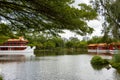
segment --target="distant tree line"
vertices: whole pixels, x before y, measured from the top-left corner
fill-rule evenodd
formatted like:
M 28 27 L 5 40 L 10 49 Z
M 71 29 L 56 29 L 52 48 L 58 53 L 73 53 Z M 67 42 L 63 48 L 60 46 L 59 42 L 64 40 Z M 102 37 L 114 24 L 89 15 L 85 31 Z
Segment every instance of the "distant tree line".
M 87 49 L 87 45 L 93 43 L 106 43 L 119 42 L 119 40 L 115 38 L 114 38 L 107 36 L 109 37 L 102 36 L 104 37 L 94 36 L 90 39 L 86 41 L 87 40 L 82 39 L 84 40 L 80 40 L 76 37 L 72 37 L 68 39 L 62 38 L 58 35 L 53 35 L 48 32 L 44 33 L 39 33 L 35 32 L 37 33 L 25 33 L 24 37 L 29 40 L 29 44 L 28 45 L 32 46 L 36 46 L 38 50 L 45 49 L 49 50 L 59 48 L 63 49 L 61 48 L 76 49 Z M 6 40 L 10 38 L 17 38 L 21 36 L 24 36 L 18 32 L 14 31 L 12 31 L 10 30 L 10 26 L 2 23 L 1 25 L 0 23 L 0 44 L 2 44 Z
M 30 36 L 30 38 L 28 37 L 26 38 L 28 38 L 30 42 L 29 41 L 29 45 L 33 46 L 36 45 L 37 49 L 53 49 L 60 48 L 61 49 L 65 48 L 72 49 L 70 48 L 74 49 L 85 48 L 86 50 L 87 46 L 87 42 L 85 41 L 81 41 L 77 38 L 76 37 L 72 37 L 68 39 L 64 38 L 62 38 L 59 36 L 53 36 L 47 37 L 43 35 L 39 35 L 41 36 L 33 37 L 32 40 Z
M 107 43 L 108 44 L 114 42 L 120 42 L 120 40 L 119 40 L 115 38 L 102 36 L 94 36 L 89 40 L 87 42 L 88 44 L 99 43 Z

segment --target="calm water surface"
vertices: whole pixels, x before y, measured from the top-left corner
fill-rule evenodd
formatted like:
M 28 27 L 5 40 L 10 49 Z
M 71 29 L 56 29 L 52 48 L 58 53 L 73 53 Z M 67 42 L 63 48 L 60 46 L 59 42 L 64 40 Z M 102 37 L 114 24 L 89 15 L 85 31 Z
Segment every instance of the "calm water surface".
M 3 75 L 4 79 L 5 80 L 120 80 L 120 75 L 112 68 L 108 70 L 105 68 L 100 69 L 102 70 L 96 70 L 91 66 L 90 61 L 93 55 L 83 54 L 81 55 L 68 55 L 52 56 L 36 57 L 35 59 L 19 62 L 18 62 L 0 63 L 1 74 Z M 101 56 L 107 58 L 111 58 L 111 56 Z

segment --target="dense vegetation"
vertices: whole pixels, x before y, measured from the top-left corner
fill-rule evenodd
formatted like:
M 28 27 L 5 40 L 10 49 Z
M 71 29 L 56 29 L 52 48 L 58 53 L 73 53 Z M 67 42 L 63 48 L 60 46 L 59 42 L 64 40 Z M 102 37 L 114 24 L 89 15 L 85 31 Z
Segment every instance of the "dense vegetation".
M 49 49 L 47 50 L 51 49 L 49 50 L 59 48 L 61 49 L 66 48 L 71 48 L 76 49 L 76 50 L 80 48 L 85 49 L 87 48 L 87 42 L 83 40 L 80 41 L 79 39 L 75 37 L 71 37 L 70 39 L 65 39 L 60 37 L 56 37 L 52 36 L 48 37 L 41 35 L 37 37 L 33 37 L 32 40 L 30 36 L 30 39 L 29 45 L 32 45 L 30 46 L 35 45 L 36 45 L 37 49 Z M 28 38 L 29 40 L 29 37 L 27 37 Z
M 10 25 L 10 27 L 9 25 L 10 30 L 15 31 L 19 34 L 24 35 L 38 33 L 40 34 L 41 32 L 43 33 L 48 32 L 54 35 L 60 33 L 64 31 L 61 31 L 66 29 L 74 32 L 81 35 L 85 35 L 87 33 L 91 33 L 93 32 L 93 28 L 92 28 L 87 25 L 86 21 L 95 19 L 97 16 L 96 12 L 95 11 L 91 6 L 84 4 L 79 4 L 79 8 L 75 8 L 75 7 L 71 5 L 74 3 L 74 0 L 38 0 L 0 0 L 0 21 L 5 22 Z
M 99 36 L 101 37 L 97 36 L 94 36 L 86 42 L 89 44 L 94 43 L 92 44 L 97 43 L 107 43 L 108 44 L 114 42 L 120 42 L 120 40 L 118 39 L 113 38 L 109 37 Z

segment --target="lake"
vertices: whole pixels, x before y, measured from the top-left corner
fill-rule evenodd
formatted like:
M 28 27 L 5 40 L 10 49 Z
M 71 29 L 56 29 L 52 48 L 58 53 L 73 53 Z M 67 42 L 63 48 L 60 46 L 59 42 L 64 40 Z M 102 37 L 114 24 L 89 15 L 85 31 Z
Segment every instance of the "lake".
M 8 62 L 4 62 L 0 63 L 1 74 L 3 75 L 4 79 L 5 80 L 118 80 L 120 79 L 120 75 L 115 69 L 111 68 L 109 70 L 105 68 L 99 69 L 95 69 L 91 66 L 90 62 L 91 58 L 95 55 L 86 54 L 82 54 L 72 55 L 63 54 L 65 55 L 55 55 L 47 56 L 39 56 L 34 58 L 21 61 Z M 104 58 L 111 59 L 111 56 L 107 55 L 100 55 Z

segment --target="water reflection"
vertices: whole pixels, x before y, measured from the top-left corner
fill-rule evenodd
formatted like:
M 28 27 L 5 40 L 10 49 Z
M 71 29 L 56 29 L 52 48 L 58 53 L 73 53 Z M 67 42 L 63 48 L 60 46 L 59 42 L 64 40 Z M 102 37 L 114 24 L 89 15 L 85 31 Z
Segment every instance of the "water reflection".
M 26 57 L 23 55 L 0 55 L 0 63 L 4 63 L 13 62 L 21 62 L 26 60 Z
M 90 65 L 96 70 L 100 70 L 106 67 L 102 65 Z
M 112 56 L 114 54 L 108 53 L 102 53 L 92 52 L 88 52 L 88 54 L 97 55 L 105 55 Z
M 28 60 L 23 62 L 16 62 L 12 63 L 0 64 L 0 68 L 2 69 L 2 73 L 4 78 L 4 80 L 118 80 L 120 79 L 120 75 L 117 74 L 116 70 L 112 68 L 108 70 L 105 68 L 100 69 L 102 70 L 96 70 L 91 66 L 90 61 L 93 56 L 94 55 L 83 54 L 71 55 L 67 55 L 63 54 L 65 55 L 49 56 L 40 56 L 33 59 Z M 107 58 L 111 58 L 111 56 L 106 56 L 102 55 L 102 57 Z
M 88 52 L 85 50 L 80 51 L 66 50 L 58 49 L 60 50 L 53 50 L 49 51 L 51 50 L 47 51 L 41 51 L 37 50 L 36 49 L 35 54 L 37 57 L 42 56 L 52 56 L 65 55 L 75 55 L 84 54 Z

